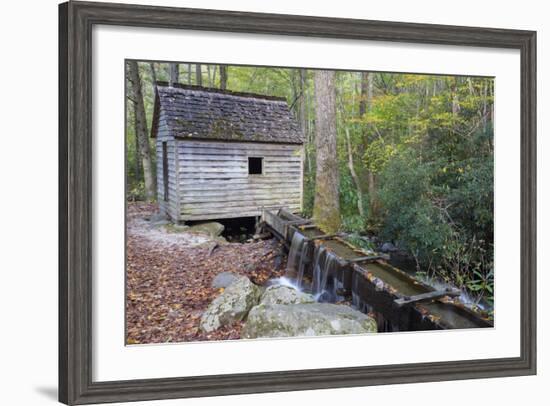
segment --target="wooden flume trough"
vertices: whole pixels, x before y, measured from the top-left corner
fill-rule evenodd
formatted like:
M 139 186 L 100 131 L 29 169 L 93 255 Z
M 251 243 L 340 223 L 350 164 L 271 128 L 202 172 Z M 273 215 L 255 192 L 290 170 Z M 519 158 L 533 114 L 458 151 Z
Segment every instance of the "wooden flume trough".
M 281 208 L 263 208 L 260 225 L 268 230 L 289 248 L 296 232 L 303 236 L 303 243 L 310 246 L 297 254 L 305 257 L 300 259 L 304 265 L 304 276 L 311 278 L 313 271 L 313 248 L 320 244 L 337 257 L 337 265 L 335 274 L 331 276 L 340 288 L 339 295 L 351 300 L 355 307 L 374 316 L 379 325 L 379 331 L 407 331 L 493 327 L 492 322 L 481 314 L 472 310 L 453 298 L 460 295 L 460 291 L 452 289 L 437 290 L 417 280 L 407 273 L 388 264 L 384 255 L 369 255 L 353 246 L 341 238 L 340 234 L 327 235 L 314 225 L 311 220 L 304 219 Z

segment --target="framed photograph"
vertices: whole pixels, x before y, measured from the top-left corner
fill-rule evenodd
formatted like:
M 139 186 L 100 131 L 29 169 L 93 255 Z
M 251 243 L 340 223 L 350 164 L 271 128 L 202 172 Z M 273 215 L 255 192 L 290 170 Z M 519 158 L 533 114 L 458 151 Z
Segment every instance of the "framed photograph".
M 70 2 L 59 5 L 59 237 L 59 401 L 78 404 L 300 390 L 536 374 L 536 161 L 536 32 L 527 31 L 98 3 Z

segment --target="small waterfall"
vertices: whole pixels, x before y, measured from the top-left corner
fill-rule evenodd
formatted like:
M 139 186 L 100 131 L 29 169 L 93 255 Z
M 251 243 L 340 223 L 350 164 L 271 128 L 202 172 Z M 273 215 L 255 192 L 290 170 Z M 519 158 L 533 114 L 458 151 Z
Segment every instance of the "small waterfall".
M 309 258 L 309 254 L 310 250 L 309 247 L 312 245 L 305 242 L 304 242 L 300 251 L 300 260 L 299 262 L 296 283 L 299 289 L 301 289 L 303 284 L 303 280 L 306 264 L 306 259 Z
M 316 245 L 314 251 L 313 259 L 312 280 L 312 285 L 311 290 L 314 295 L 321 292 L 322 278 L 322 271 L 324 256 L 326 249 L 323 245 Z
M 301 255 L 303 247 L 305 241 L 305 237 L 301 233 L 295 232 L 292 239 L 287 261 L 286 274 L 287 278 L 293 279 L 297 277 L 299 272 L 300 262 L 302 262 L 302 255 Z
M 306 259 L 308 258 L 310 244 L 308 244 L 307 240 L 300 232 L 295 232 L 292 239 L 287 262 L 286 277 L 295 281 L 295 285 L 300 289 L 302 288 L 306 263 Z
M 266 286 L 282 286 L 289 287 L 296 290 L 300 291 L 300 289 L 298 285 L 292 280 L 284 276 L 282 277 L 274 278 L 269 280 L 266 284 Z
M 364 299 L 360 293 L 361 286 L 360 288 L 359 280 L 362 276 L 358 273 L 354 272 L 352 276 L 352 307 L 364 313 L 372 313 L 373 309 Z
M 314 257 L 313 276 L 312 289 L 312 293 L 318 301 L 334 302 L 340 299 L 336 292 L 338 287 L 341 285 L 337 279 L 338 259 L 336 255 L 326 249 L 323 245 L 315 246 Z

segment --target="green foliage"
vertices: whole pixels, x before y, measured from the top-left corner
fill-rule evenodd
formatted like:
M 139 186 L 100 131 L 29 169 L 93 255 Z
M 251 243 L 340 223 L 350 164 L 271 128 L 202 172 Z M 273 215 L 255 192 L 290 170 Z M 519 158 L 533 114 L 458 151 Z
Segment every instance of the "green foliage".
M 379 195 L 381 204 L 384 209 L 384 220 L 381 234 L 383 238 L 396 241 L 416 258 L 420 267 L 430 274 L 471 292 L 492 301 L 493 259 L 493 189 L 492 185 L 493 175 L 492 157 L 479 157 L 457 162 L 451 162 L 443 158 L 427 162 L 420 159 L 414 150 L 407 150 L 393 158 L 382 174 L 382 185 Z
M 352 233 L 346 236 L 346 240 L 353 245 L 362 249 L 368 252 L 375 252 L 376 248 L 375 244 L 374 244 L 369 240 L 357 233 Z
M 430 164 L 422 163 L 410 149 L 401 154 L 395 156 L 381 175 L 381 182 L 382 186 L 379 192 L 379 197 L 383 210 L 384 222 L 381 231 L 382 239 L 398 241 L 403 248 L 408 249 L 414 257 L 423 262 L 428 262 L 431 258 L 444 244 L 446 238 L 452 230 L 430 199 L 432 188 L 432 168 Z
M 141 201 L 145 200 L 146 195 L 145 186 L 143 181 L 137 181 L 139 182 L 134 182 L 130 185 L 129 183 L 128 185 L 127 198 L 129 201 Z

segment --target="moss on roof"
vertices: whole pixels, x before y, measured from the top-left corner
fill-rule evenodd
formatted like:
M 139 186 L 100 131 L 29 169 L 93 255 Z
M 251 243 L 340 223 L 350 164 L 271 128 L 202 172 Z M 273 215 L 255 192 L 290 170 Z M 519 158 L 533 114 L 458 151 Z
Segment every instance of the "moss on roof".
M 232 92 L 194 86 L 182 86 L 172 87 L 165 85 L 158 85 L 157 90 L 152 136 L 156 136 L 160 111 L 163 111 L 169 131 L 174 137 L 217 140 L 288 143 L 299 144 L 303 143 L 303 135 L 285 100 L 277 97 Z

